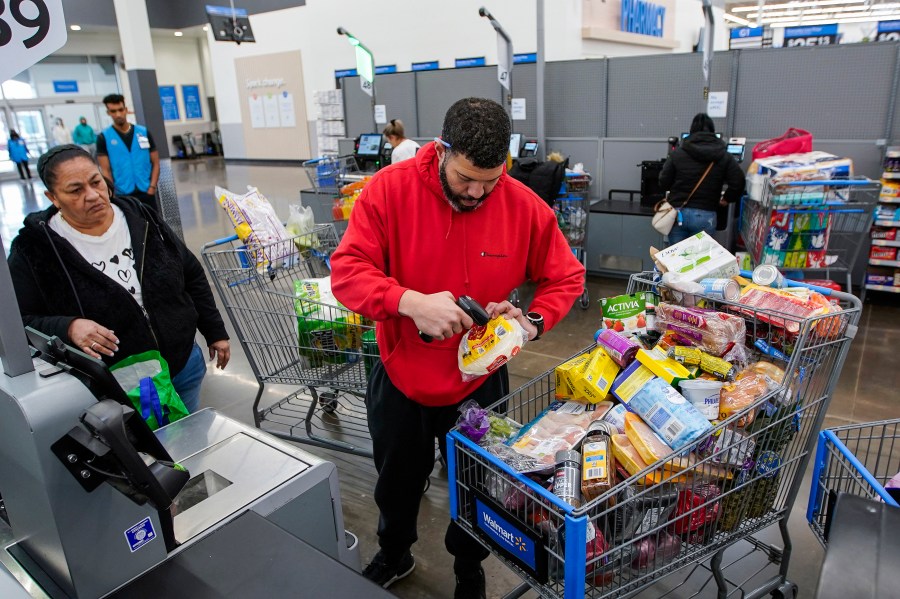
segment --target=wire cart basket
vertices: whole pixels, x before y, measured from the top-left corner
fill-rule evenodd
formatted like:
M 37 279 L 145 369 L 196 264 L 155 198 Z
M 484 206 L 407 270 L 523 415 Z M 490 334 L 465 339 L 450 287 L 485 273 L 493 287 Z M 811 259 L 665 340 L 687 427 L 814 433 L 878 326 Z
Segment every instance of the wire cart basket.
M 786 375 L 750 406 L 713 425 L 713 435 L 723 435 L 712 451 L 697 452 L 709 439 L 701 439 L 661 459 L 580 507 L 573 507 L 464 436 L 457 428 L 448 433 L 448 460 L 451 518 L 490 550 L 525 581 L 506 597 L 519 597 L 531 587 L 542 597 L 567 599 L 629 597 L 653 585 L 669 589 L 663 596 L 697 596 L 704 588 L 715 588 L 718 597 L 795 596 L 796 588 L 787 578 L 791 549 L 787 521 L 860 316 L 861 302 L 851 294 L 820 290 L 841 305 L 842 311 L 805 319 L 704 296 L 706 307 L 743 316 L 750 348 L 758 338 L 785 348 L 789 355 L 783 366 Z M 531 381 L 490 407 L 519 423 L 529 423 L 554 399 L 556 380 L 554 370 Z M 626 292 L 667 293 L 654 279 L 654 272 L 632 275 Z M 752 556 L 762 559 L 763 565 L 748 578 L 734 579 L 727 568 Z M 784 547 L 774 547 L 758 539 L 756 534 L 777 523 Z M 692 595 L 684 594 L 689 582 L 696 585 L 695 572 L 702 580 L 701 590 Z M 744 422 L 744 436 L 722 434 Z M 654 553 L 642 550 L 649 543 L 658 548 Z M 778 573 L 764 573 L 773 564 L 778 566 Z M 685 577 L 668 575 L 687 568 Z M 744 587 L 759 582 L 759 586 L 748 593 Z M 790 342 L 785 331 L 793 331 Z
M 898 503 L 885 489 L 884 485 L 900 471 L 900 418 L 869 423 L 837 427 L 824 430 L 819 433 L 807 517 L 811 529 L 821 543 L 826 546 L 833 511 L 839 494 L 846 493 L 882 502 L 898 508 Z
M 201 254 L 259 385 L 252 409 L 256 426 L 280 438 L 371 457 L 371 443 L 363 400 L 369 371 L 379 357 L 374 338 L 374 324 L 341 307 L 311 299 L 317 296 L 306 292 L 310 280 L 330 275 L 330 257 L 339 240 L 333 224 L 317 225 L 312 232 L 262 247 L 247 247 L 235 235 L 204 244 Z M 272 405 L 260 408 L 265 385 L 282 384 L 300 388 Z
M 825 272 L 828 278 L 833 273 L 844 273 L 846 277 L 846 291 L 852 292 L 852 272 L 863 244 L 867 241 L 880 191 L 880 183 L 861 177 L 848 179 L 775 183 L 769 178 L 761 187 L 757 197 L 745 197 L 741 207 L 741 232 L 745 245 L 755 264 L 771 264 L 783 271 L 800 271 Z
M 326 211 L 331 215 L 331 222 L 335 223 L 336 229 L 340 235 L 345 229 L 351 213 L 353 206 L 367 179 L 371 175 L 365 175 L 360 172 L 355 157 L 351 156 L 322 157 L 304 162 L 303 167 L 318 198 L 325 206 Z
M 587 268 L 586 239 L 590 209 L 589 189 L 591 182 L 591 175 L 584 173 L 567 173 L 560 197 L 556 201 L 554 208 L 559 226 L 577 259 Z M 579 304 L 582 309 L 588 309 L 590 300 L 586 282 L 579 300 Z

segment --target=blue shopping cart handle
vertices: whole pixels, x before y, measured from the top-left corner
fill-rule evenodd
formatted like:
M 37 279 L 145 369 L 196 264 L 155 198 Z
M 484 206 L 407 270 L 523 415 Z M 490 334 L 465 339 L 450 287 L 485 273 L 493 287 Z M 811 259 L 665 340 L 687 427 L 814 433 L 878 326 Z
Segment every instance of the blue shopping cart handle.
M 800 287 L 812 290 L 826 296 L 831 296 L 833 292 L 831 288 L 826 288 L 797 281 L 792 280 L 785 278 L 785 286 L 790 287 Z M 752 280 L 752 271 L 741 270 L 740 275 L 745 278 Z
M 204 249 L 231 242 L 232 242 L 238 239 L 238 236 L 235 234 L 229 236 L 214 240 L 203 245 L 203 249 Z

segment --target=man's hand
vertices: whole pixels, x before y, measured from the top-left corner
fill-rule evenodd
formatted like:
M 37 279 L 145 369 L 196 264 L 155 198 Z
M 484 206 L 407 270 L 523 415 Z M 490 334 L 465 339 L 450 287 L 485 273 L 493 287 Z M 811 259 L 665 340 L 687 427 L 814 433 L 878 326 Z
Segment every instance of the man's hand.
M 448 291 L 427 295 L 408 289 L 401 297 L 399 304 L 399 313 L 403 316 L 412 318 L 420 332 L 438 340 L 447 339 L 472 327 L 474 323 L 470 317 L 457 305 L 453 294 Z
M 502 314 L 507 320 L 517 320 L 519 323 L 528 334 L 528 340 L 532 340 L 538 333 L 537 329 L 525 316 L 521 309 L 514 306 L 508 301 L 504 301 L 499 303 L 490 302 L 485 308 L 492 319 Z
M 220 369 L 224 369 L 230 360 L 230 344 L 228 340 L 220 340 L 208 345 L 210 361 L 217 358 L 216 367 Z
M 96 358 L 101 358 L 101 354 L 111 357 L 118 349 L 119 340 L 112 331 L 92 320 L 81 318 L 71 321 L 68 330 L 68 336 L 72 344 L 90 356 Z

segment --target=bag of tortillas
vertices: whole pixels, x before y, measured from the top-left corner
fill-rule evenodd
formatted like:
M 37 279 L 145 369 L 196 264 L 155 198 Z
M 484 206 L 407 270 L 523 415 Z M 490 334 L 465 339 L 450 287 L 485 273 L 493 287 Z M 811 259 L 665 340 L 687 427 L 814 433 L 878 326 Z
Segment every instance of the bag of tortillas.
M 468 382 L 497 370 L 519 352 L 528 339 L 528 334 L 520 324 L 514 319 L 509 320 L 501 315 L 489 321 L 485 326 L 475 325 L 462 337 L 458 352 L 458 364 L 464 381 Z

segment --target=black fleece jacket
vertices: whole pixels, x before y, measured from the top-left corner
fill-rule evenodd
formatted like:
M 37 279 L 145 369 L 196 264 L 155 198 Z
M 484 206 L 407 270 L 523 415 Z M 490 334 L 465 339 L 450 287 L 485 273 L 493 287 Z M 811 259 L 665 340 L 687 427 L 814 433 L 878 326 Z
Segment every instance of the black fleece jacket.
M 54 207 L 28 215 L 17 237 L 13 240 L 8 261 L 23 323 L 49 335 L 55 335 L 69 344 L 68 327 L 75 318 L 87 318 L 113 330 L 119 341 L 119 351 L 111 358 L 103 356 L 104 361 L 111 365 L 128 357 L 157 348 L 168 364 L 172 375 L 179 373 L 186 364 L 198 329 L 208 343 L 229 339 L 202 266 L 196 258 L 152 209 L 129 197 L 115 197 L 111 201 L 123 211 L 131 235 L 136 272 L 141 283 L 144 310 L 127 290 L 91 265 L 71 244 L 49 227 L 49 219 L 59 211 Z
M 669 203 L 678 209 L 687 199 L 709 165 L 713 163 L 712 169 L 692 197 L 686 207 L 711 211 L 717 210 L 723 187 L 726 183 L 728 187 L 725 193 L 725 199 L 729 202 L 736 202 L 742 197 L 745 187 L 745 176 L 735 158 L 726 152 L 726 144 L 712 133 L 698 132 L 691 135 L 667 158 L 659 177 L 659 182 L 662 189 L 669 192 Z

